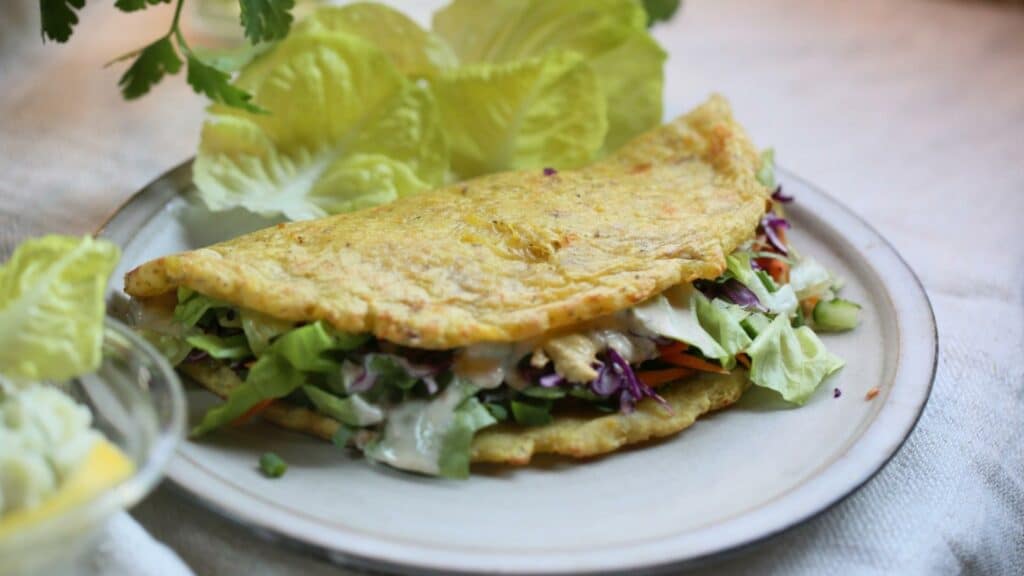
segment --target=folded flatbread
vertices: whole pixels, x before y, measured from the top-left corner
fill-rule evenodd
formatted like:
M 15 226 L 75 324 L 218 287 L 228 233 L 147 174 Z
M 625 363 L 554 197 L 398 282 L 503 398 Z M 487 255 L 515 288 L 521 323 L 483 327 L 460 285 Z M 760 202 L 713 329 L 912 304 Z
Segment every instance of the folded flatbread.
M 320 321 L 338 332 L 371 335 L 381 345 L 394 348 L 453 352 L 501 342 L 525 351 L 535 369 L 552 371 L 568 384 L 595 377 L 601 360 L 580 362 L 564 352 L 573 346 L 572 337 L 608 329 L 603 321 L 676 287 L 723 274 L 726 256 L 752 237 L 768 205 L 770 191 L 757 180 L 761 158 L 723 99 L 716 96 L 688 114 L 637 138 L 609 157 L 581 170 L 532 170 L 489 175 L 363 211 L 276 226 L 205 248 L 159 258 L 128 273 L 125 290 L 141 302 L 164 300 L 181 287 L 236 308 L 301 325 Z M 669 410 L 647 397 L 632 413 L 592 414 L 570 410 L 544 425 L 525 427 L 510 423 L 484 428 L 473 441 L 472 460 L 523 463 L 541 451 L 588 457 L 686 428 L 701 414 L 735 403 L 747 384 L 734 374 L 704 375 L 657 387 Z M 263 415 L 286 426 L 331 437 L 340 424 L 321 411 L 280 403 Z M 239 372 L 218 361 L 184 363 L 183 369 L 216 392 L 225 396 L 243 383 Z M 603 340 L 586 351 L 590 358 L 615 345 Z

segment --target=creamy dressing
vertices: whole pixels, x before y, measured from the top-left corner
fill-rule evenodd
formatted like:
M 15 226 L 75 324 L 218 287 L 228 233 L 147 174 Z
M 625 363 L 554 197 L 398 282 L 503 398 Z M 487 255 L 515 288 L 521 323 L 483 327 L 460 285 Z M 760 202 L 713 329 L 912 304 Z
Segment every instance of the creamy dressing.
M 434 475 L 439 474 L 439 460 L 445 436 L 453 423 L 456 407 L 476 390 L 463 385 L 456 380 L 432 400 L 414 400 L 401 403 L 388 411 L 383 438 L 379 441 L 366 447 L 365 454 L 374 460 L 402 469 Z
M 19 390 L 10 392 L 0 400 L 0 516 L 38 506 L 55 493 L 84 460 L 101 436 L 91 428 L 91 415 L 88 410 L 60 391 L 50 386 L 35 385 Z
M 453 370 L 455 375 L 481 388 L 496 388 L 503 383 L 520 390 L 534 384 L 522 378 L 515 366 L 529 354 L 532 367 L 543 368 L 552 362 L 556 372 L 572 383 L 586 383 L 598 376 L 594 366 L 598 355 L 611 347 L 630 363 L 638 363 L 657 356 L 657 349 L 650 337 L 654 335 L 636 316 L 632 310 L 624 310 L 537 338 L 513 343 L 484 343 L 465 347 L 457 352 Z

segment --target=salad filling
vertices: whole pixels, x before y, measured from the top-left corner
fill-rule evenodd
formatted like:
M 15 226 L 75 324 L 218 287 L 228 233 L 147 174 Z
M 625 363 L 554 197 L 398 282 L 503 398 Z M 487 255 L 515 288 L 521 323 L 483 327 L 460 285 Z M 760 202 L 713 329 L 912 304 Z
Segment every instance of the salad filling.
M 369 459 L 410 471 L 450 477 L 468 476 L 471 443 L 477 431 L 503 421 L 526 427 L 546 425 L 561 411 L 630 412 L 648 398 L 670 411 L 657 390 L 700 372 L 726 373 L 743 369 L 753 384 L 775 390 L 787 401 L 803 405 L 826 377 L 843 367 L 843 361 L 827 351 L 815 332 L 850 329 L 858 323 L 858 305 L 835 297 L 842 284 L 814 259 L 801 257 L 788 243 L 782 205 L 792 200 L 778 189 L 754 239 L 727 257 L 726 271 L 716 279 L 677 285 L 632 308 L 527 340 L 509 343 L 484 343 L 450 350 L 430 350 L 405 347 L 367 335 L 338 332 L 322 321 L 300 324 L 285 322 L 180 288 L 172 301 L 138 308 L 137 324 L 176 363 L 187 364 L 214 360 L 227 364 L 243 383 L 228 392 L 225 403 L 210 410 L 192 433 L 198 437 L 228 424 L 246 421 L 278 401 L 304 407 L 341 423 L 334 442 L 356 446 Z

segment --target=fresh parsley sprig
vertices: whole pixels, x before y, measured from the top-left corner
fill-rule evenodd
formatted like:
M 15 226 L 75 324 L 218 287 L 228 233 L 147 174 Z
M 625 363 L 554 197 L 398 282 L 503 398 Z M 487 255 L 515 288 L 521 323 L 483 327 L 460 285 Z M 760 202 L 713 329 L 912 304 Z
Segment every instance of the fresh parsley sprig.
M 180 71 L 184 63 L 187 67 L 187 81 L 194 91 L 204 95 L 215 102 L 253 112 L 264 112 L 252 102 L 252 95 L 230 83 L 231 74 L 203 61 L 189 46 L 179 26 L 184 0 L 116 0 L 115 7 L 124 12 L 136 12 L 155 5 L 176 2 L 173 18 L 168 32 L 147 46 L 116 59 L 111 63 L 134 60 L 118 82 L 125 99 L 136 99 L 147 93 L 167 75 L 174 75 Z M 248 39 L 255 45 L 261 42 L 272 42 L 284 38 L 289 32 L 293 18 L 294 0 L 239 0 L 242 26 Z M 77 12 L 85 6 L 86 0 L 40 0 L 42 31 L 43 38 L 62 43 L 68 40 L 79 21 Z

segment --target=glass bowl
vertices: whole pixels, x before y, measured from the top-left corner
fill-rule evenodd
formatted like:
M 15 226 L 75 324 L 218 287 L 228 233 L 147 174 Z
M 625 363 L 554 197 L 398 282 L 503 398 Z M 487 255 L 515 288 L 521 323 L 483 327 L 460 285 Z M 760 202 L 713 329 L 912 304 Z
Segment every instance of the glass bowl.
M 101 432 L 135 464 L 135 470 L 132 476 L 85 501 L 58 514 L 0 539 L 0 576 L 47 574 L 74 574 L 76 561 L 95 541 L 105 523 L 113 514 L 130 507 L 147 495 L 159 481 L 183 434 L 185 422 L 185 404 L 181 383 L 171 366 L 154 348 L 124 325 L 108 317 L 103 344 L 103 362 L 95 373 L 73 380 L 66 389 L 73 398 L 90 409 L 93 416 L 93 427 Z

